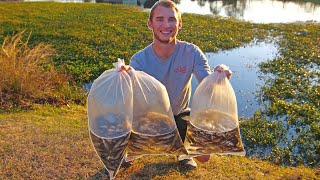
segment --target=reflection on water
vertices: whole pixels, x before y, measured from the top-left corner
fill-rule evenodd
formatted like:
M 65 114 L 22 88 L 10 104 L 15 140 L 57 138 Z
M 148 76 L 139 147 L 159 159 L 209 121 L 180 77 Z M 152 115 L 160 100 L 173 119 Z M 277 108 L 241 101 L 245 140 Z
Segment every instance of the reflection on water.
M 320 3 L 316 3 L 300 1 L 274 0 L 174 0 L 177 4 L 182 13 L 190 13 L 210 15 L 217 15 L 225 17 L 234 17 L 239 19 L 256 23 L 287 23 L 301 21 L 308 21 L 310 20 L 320 22 Z M 66 2 L 73 2 L 77 3 L 81 2 L 100 3 L 119 3 L 135 5 L 139 6 L 143 8 L 150 8 L 157 0 L 20 0 L 23 1 L 43 1 Z
M 261 62 L 274 59 L 278 54 L 278 50 L 277 46 L 273 43 L 268 43 L 264 42 L 260 43 L 253 42 L 248 45 L 249 46 L 237 48 L 227 51 L 222 51 L 215 53 L 207 53 L 205 54 L 209 61 L 209 64 L 212 70 L 217 64 L 224 64 L 228 66 L 233 73 L 232 77 L 230 80 L 231 85 L 232 85 L 236 95 L 237 100 L 238 112 L 239 117 L 252 117 L 255 111 L 262 108 L 260 105 L 261 100 L 257 96 L 261 86 L 264 85 L 264 81 L 258 77 L 259 75 L 259 69 L 257 65 Z M 192 80 L 192 96 L 198 84 L 198 83 L 194 77 Z
M 320 21 L 320 4 L 310 2 L 296 1 L 267 0 L 222 0 L 218 1 L 208 0 L 210 1 L 202 0 L 182 0 L 177 6 L 184 12 L 202 14 L 220 15 L 226 17 L 234 17 L 240 19 L 257 23 L 284 23 L 300 21 L 307 21 L 309 20 Z

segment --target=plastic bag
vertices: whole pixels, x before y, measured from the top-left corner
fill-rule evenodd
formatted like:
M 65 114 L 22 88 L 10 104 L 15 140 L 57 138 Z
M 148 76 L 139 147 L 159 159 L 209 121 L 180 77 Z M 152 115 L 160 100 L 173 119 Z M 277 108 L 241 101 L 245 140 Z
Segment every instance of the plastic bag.
M 176 126 L 166 89 L 158 80 L 142 71 L 136 71 L 131 67 L 128 72 L 130 75 L 132 81 L 133 93 L 133 113 L 132 130 L 128 147 L 126 160 L 128 161 L 143 156 L 141 155 L 160 154 L 174 154 L 172 155 L 186 154 L 187 152 L 183 145 L 183 144 Z
M 120 166 L 125 154 L 125 150 L 128 144 L 131 130 L 132 120 L 133 101 L 132 86 L 130 77 L 124 69 L 126 67 L 123 61 L 119 59 L 118 62 L 113 64 L 115 68 L 108 70 L 103 73 L 93 82 L 88 98 L 88 121 L 91 140 L 98 155 L 103 163 L 109 174 L 111 179 L 114 178 Z
M 236 97 L 233 89 L 224 71 L 229 69 L 224 65 L 219 65 L 224 69 L 217 71 L 204 78 L 197 88 L 193 97 L 188 127 L 185 144 L 187 150 L 190 155 L 209 154 L 227 154 L 244 156 L 245 154 L 244 148 L 242 144 L 239 127 Z

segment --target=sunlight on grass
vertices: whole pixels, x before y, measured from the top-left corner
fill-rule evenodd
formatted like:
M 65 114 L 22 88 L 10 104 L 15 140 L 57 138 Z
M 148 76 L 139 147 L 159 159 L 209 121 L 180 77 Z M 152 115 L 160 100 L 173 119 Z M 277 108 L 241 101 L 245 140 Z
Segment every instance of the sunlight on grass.
M 95 152 L 88 133 L 87 112 L 86 107 L 71 104 L 70 108 L 64 107 L 56 107 L 45 105 L 38 105 L 34 106 L 32 111 L 24 112 L 0 114 L 0 141 L 1 145 L 0 150 L 0 179 L 7 179 L 105 179 L 106 177 L 104 168 Z M 280 179 L 288 177 L 294 179 L 315 179 L 319 174 L 318 170 L 302 167 L 286 167 L 274 165 L 268 162 L 244 157 L 224 156 L 212 156 L 209 162 L 203 164 L 199 163 L 196 170 L 188 171 L 180 166 L 175 156 L 154 155 L 156 156 L 145 156 L 134 161 L 133 165 L 126 169 L 122 167 L 117 176 L 118 179 L 173 179 L 181 180 L 188 179 L 201 179 L 205 180 L 218 179 Z
M 0 53 L 0 70 L 1 74 L 0 85 L 0 101 L 1 109 L 8 109 L 17 106 L 30 106 L 30 101 L 39 98 L 54 96 L 54 90 L 60 87 L 68 84 L 68 77 L 64 74 L 59 73 L 50 62 L 50 57 L 54 54 L 54 50 L 49 46 L 42 43 L 39 44 L 34 47 L 28 47 L 28 42 L 30 38 L 30 34 L 25 38 L 25 34 L 22 32 L 10 37 L 6 37 L 3 42 Z

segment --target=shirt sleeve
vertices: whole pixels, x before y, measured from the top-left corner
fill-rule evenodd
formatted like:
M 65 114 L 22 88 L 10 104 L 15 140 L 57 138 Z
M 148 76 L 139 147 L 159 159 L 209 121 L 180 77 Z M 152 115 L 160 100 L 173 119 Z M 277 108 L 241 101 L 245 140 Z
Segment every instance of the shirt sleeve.
M 206 77 L 211 73 L 210 67 L 208 63 L 208 59 L 206 58 L 204 54 L 200 49 L 200 48 L 196 46 L 195 53 L 194 61 L 195 59 L 194 65 L 193 72 L 195 76 L 199 83 Z

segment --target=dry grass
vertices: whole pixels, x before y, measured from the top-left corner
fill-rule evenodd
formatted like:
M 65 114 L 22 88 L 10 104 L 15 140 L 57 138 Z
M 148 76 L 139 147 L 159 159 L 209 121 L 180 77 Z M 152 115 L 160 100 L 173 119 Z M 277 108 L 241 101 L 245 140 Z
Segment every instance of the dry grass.
M 56 90 L 68 83 L 68 79 L 66 75 L 58 72 L 52 65 L 50 58 L 55 52 L 50 46 L 41 43 L 34 47 L 30 48 L 28 46 L 28 42 L 31 36 L 25 37 L 23 31 L 11 37 L 6 37 L 3 42 L 0 52 L 0 70 L 1 74 L 0 83 L 0 105 L 1 109 L 7 109 L 14 107 L 29 106 L 31 101 L 41 98 L 53 97 Z
M 0 179 L 107 179 L 103 166 L 95 152 L 90 140 L 87 125 L 86 107 L 73 105 L 69 109 L 65 106 L 61 107 L 56 107 L 39 105 L 33 107 L 34 110 L 26 112 L 10 113 L 0 113 Z M 188 171 L 179 165 L 174 156 L 160 156 L 146 156 L 135 161 L 133 165 L 126 169 L 120 169 L 116 179 L 172 179 L 176 180 L 195 179 L 207 180 L 216 179 L 319 179 L 320 172 L 315 169 L 300 167 L 295 168 L 291 167 L 276 166 L 270 163 L 256 159 L 251 159 L 244 157 L 213 156 L 208 163 L 200 164 L 196 170 Z

